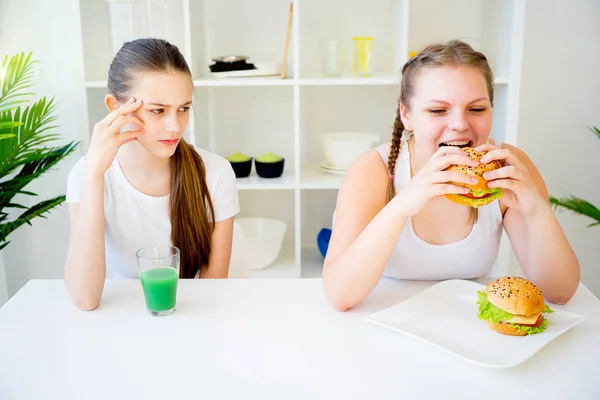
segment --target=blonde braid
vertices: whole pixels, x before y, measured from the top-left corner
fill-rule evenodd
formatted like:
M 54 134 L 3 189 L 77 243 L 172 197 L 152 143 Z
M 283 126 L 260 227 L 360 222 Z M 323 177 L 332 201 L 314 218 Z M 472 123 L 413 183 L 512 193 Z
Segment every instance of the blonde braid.
M 394 124 L 390 149 L 388 159 L 388 174 L 389 176 L 387 193 L 386 198 L 386 202 L 388 202 L 395 197 L 395 186 L 394 181 L 396 161 L 398 157 L 400 151 L 402 135 L 404 130 L 404 127 L 400 115 L 400 111 L 398 108 L 396 118 Z

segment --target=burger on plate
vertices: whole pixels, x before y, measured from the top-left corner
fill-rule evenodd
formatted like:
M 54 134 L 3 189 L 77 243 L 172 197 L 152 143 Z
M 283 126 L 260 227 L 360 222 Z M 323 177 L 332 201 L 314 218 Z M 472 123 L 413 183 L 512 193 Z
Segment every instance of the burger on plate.
M 548 321 L 542 314 L 554 312 L 546 304 L 541 290 L 534 284 L 525 278 L 510 276 L 497 279 L 489 284 L 484 291 L 478 291 L 479 318 L 485 320 L 491 329 L 504 335 L 522 336 L 540 333 L 546 329 Z
M 500 163 L 496 160 L 474 167 L 463 165 L 452 165 L 445 170 L 458 171 L 468 176 L 477 178 L 477 183 L 473 184 L 467 184 L 455 182 L 449 182 L 456 185 L 469 188 L 470 192 L 466 194 L 446 194 L 445 197 L 454 202 L 460 204 L 475 208 L 488 204 L 497 199 L 501 198 L 503 191 L 499 188 L 488 188 L 487 181 L 483 178 L 483 174 L 488 171 L 492 171 L 501 168 Z M 476 151 L 471 147 L 462 147 L 462 150 L 473 159 L 479 162 L 486 152 L 480 152 Z

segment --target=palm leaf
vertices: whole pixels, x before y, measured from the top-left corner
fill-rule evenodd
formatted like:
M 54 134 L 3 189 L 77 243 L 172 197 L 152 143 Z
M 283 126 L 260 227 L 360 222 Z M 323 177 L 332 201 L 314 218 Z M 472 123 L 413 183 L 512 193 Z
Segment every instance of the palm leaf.
M 36 153 L 42 145 L 60 138 L 59 134 L 54 134 L 48 133 L 48 130 L 55 128 L 52 124 L 57 118 L 51 114 L 55 111 L 54 98 L 47 102 L 45 97 L 22 110 L 19 106 L 14 112 L 8 111 L 4 113 L 0 116 L 0 120 L 10 121 L 19 123 L 18 127 L 11 129 L 15 137 L 0 141 L 0 176 L 5 176 L 10 174 L 16 170 L 22 165 L 36 158 Z
M 6 239 L 9 234 L 24 224 L 31 224 L 31 220 L 37 217 L 44 217 L 53 208 L 65 201 L 64 195 L 40 202 L 32 207 L 26 207 L 12 200 L 16 195 L 37 196 L 32 192 L 24 189 L 27 185 L 51 169 L 63 159 L 74 151 L 78 143 L 71 142 L 61 146 L 49 145 L 49 143 L 60 140 L 60 135 L 54 132 L 56 118 L 53 114 L 55 110 L 54 98 L 48 100 L 44 97 L 27 106 L 29 96 L 34 94 L 27 91 L 34 84 L 34 66 L 37 62 L 31 60 L 32 54 L 21 53 L 11 57 L 5 56 L 0 66 L 0 250 L 9 244 Z M 15 221 L 9 221 L 9 213 L 4 210 L 9 209 L 26 209 Z
M 3 60 L 0 66 L 0 113 L 13 108 L 19 104 L 26 102 L 26 97 L 32 95 L 32 93 L 23 91 L 33 85 L 34 71 L 33 67 L 36 62 L 31 59 L 32 53 L 27 54 L 21 53 L 9 58 L 7 55 Z
M 0 250 L 10 242 L 5 241 L 9 234 L 21 226 L 25 224 L 31 225 L 31 220 L 37 217 L 46 218 L 46 214 L 52 209 L 65 201 L 65 196 L 64 195 L 43 201 L 29 208 L 14 221 L 12 222 L 0 224 Z
M 0 210 L 7 207 L 13 197 L 17 194 L 21 194 L 36 195 L 32 193 L 24 191 L 23 188 L 32 181 L 49 170 L 64 158 L 73 152 L 78 144 L 72 142 L 64 146 L 51 149 L 43 149 L 38 158 L 28 162 L 23 165 L 20 171 L 17 175 L 10 179 L 0 182 Z
M 18 121 L 0 121 L 0 130 L 11 130 L 22 125 L 22 123 Z M 8 135 L 15 136 L 12 133 Z
M 599 139 L 600 137 L 600 129 L 599 129 L 596 127 L 590 127 L 590 129 Z
M 587 226 L 590 227 L 600 225 L 600 210 L 596 207 L 590 203 L 577 197 L 573 196 L 564 197 L 560 198 L 550 196 L 550 201 L 553 207 L 556 209 L 562 208 L 570 211 L 590 218 L 596 221 L 596 222 L 591 223 Z

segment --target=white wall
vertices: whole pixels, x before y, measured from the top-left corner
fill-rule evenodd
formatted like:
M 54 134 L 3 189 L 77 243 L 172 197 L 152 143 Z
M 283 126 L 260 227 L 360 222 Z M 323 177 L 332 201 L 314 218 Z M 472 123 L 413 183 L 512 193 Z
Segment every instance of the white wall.
M 587 130 L 589 125 L 600 126 L 600 3 L 596 0 L 527 0 L 518 146 L 526 151 L 542 173 L 550 193 L 557 196 L 572 194 L 584 198 L 600 208 L 600 140 Z M 557 212 L 557 216 L 579 260 L 582 272 L 582 282 L 600 297 L 600 227 L 585 228 L 591 220 L 566 212 Z M 510 270 L 520 271 L 514 258 Z
M 56 97 L 59 132 L 65 141 L 76 140 L 87 135 L 87 128 L 84 123 L 86 110 L 79 14 L 79 2 L 72 0 L 0 0 L 0 56 L 33 51 L 33 57 L 39 61 L 40 78 L 34 90 L 37 96 Z M 32 227 L 24 226 L 10 236 L 11 242 L 4 252 L 9 296 L 15 294 L 30 278 L 58 278 L 62 276 L 68 233 L 66 205 L 53 210 L 47 219 L 38 218 L 32 221 Z M 60 165 L 48 174 L 29 186 L 30 190 L 39 193 L 37 201 L 65 193 L 68 173 L 78 154 Z M 27 204 L 34 204 L 33 199 L 20 199 Z

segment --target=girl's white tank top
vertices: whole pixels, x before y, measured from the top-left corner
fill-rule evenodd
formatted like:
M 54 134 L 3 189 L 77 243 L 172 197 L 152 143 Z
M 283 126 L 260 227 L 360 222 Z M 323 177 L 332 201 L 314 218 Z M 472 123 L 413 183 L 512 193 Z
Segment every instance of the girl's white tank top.
M 469 235 L 462 240 L 442 245 L 428 243 L 416 234 L 412 225 L 412 218 L 409 217 L 384 271 L 384 275 L 398 279 L 421 280 L 470 279 L 486 275 L 490 272 L 497 258 L 503 228 L 501 211 L 499 201 L 495 200 L 491 204 L 479 207 L 478 218 Z M 410 154 L 407 140 L 403 140 L 396 164 L 394 182 L 397 193 L 403 189 L 411 179 Z M 389 145 L 385 144 L 376 148 L 387 166 Z

